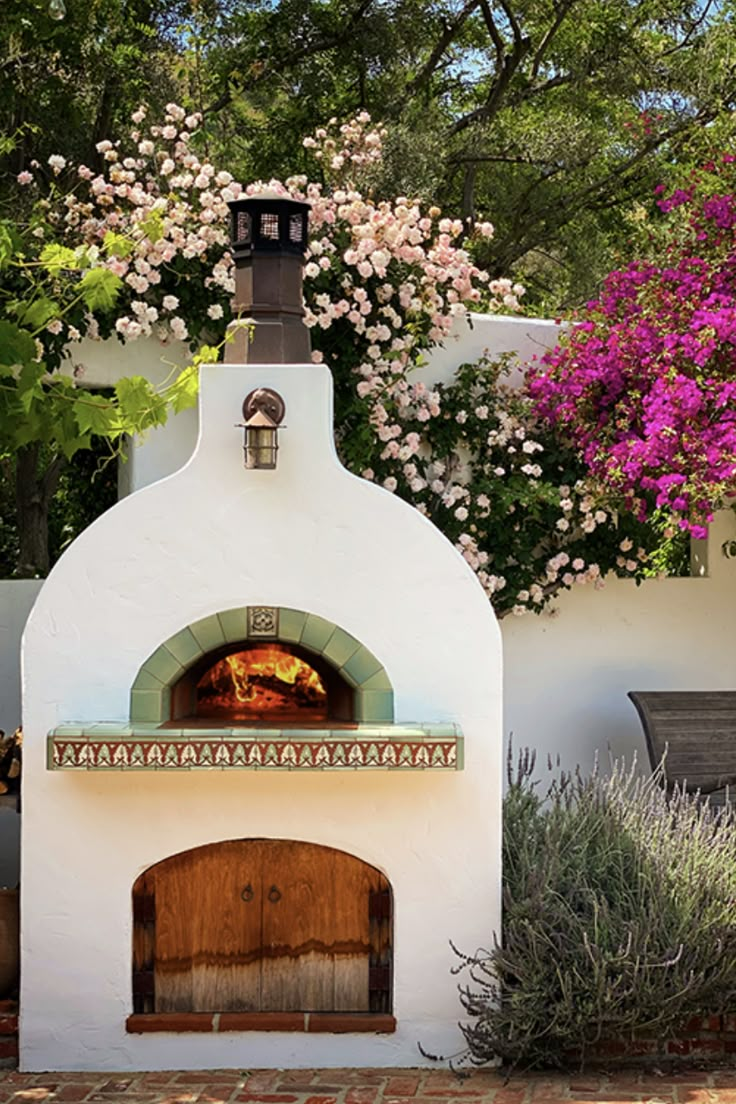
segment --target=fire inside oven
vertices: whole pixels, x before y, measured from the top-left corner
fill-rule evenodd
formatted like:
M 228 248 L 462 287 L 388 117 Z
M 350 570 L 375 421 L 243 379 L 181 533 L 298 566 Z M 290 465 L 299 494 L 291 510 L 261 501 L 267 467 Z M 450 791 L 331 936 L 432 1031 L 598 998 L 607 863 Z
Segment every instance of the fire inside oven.
M 203 673 L 196 684 L 196 716 L 245 722 L 260 721 L 318 722 L 327 720 L 330 714 L 327 689 L 322 676 L 305 660 L 280 644 L 263 644 L 228 654 L 218 660 Z

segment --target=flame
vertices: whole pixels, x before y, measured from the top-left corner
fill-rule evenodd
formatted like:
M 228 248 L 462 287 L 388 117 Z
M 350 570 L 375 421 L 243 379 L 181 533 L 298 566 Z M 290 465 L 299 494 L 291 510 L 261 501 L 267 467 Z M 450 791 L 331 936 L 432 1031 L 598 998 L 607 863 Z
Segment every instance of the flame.
M 306 709 L 314 720 L 326 718 L 327 694 L 319 674 L 303 660 L 277 645 L 267 645 L 231 654 L 218 661 L 203 675 L 197 686 L 197 714 L 202 715 L 225 712 L 235 718 L 252 716 L 263 713 L 283 716 L 299 715 Z

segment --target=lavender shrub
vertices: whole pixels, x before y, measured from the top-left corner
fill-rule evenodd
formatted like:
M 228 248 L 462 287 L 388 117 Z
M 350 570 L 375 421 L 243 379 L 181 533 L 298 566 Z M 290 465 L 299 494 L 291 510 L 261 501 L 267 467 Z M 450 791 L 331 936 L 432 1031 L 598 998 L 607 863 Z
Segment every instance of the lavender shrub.
M 608 775 L 561 775 L 544 792 L 534 780 L 535 758 L 527 752 L 521 755 L 504 803 L 504 902 L 503 945 L 461 956 L 461 1000 L 470 1021 L 463 1026 L 470 1063 L 481 1064 L 497 1058 L 510 1065 L 551 1066 L 584 1060 L 591 1047 L 602 1040 L 630 1040 L 644 1035 L 665 1042 L 695 1015 L 736 1009 L 736 819 L 732 807 L 714 808 L 693 796 L 665 789 L 661 770 L 646 778 L 616 762 Z

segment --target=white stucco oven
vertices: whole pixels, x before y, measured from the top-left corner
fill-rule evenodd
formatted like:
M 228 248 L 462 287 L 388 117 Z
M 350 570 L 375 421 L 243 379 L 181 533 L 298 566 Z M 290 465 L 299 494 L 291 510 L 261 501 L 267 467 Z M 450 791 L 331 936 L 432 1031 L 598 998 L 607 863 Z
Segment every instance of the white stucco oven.
M 311 364 L 225 364 L 202 369 L 199 446 L 185 468 L 122 501 L 78 537 L 47 578 L 28 622 L 23 649 L 25 755 L 22 896 L 21 1066 L 25 1070 L 418 1065 L 424 1061 L 417 1046 L 452 1054 L 462 1043 L 451 940 L 463 950 L 489 944 L 500 919 L 501 676 L 499 629 L 471 568 L 431 523 L 391 494 L 346 472 L 335 455 L 332 432 L 332 381 L 328 367 Z M 223 662 L 233 653 L 263 662 L 275 652 L 277 665 L 296 657 L 312 674 L 260 668 L 248 686 L 301 692 L 306 712 L 256 716 L 210 709 Z M 244 396 L 260 386 L 277 390 L 287 409 L 276 470 L 244 470 L 238 421 Z M 313 706 L 315 678 L 329 694 Z

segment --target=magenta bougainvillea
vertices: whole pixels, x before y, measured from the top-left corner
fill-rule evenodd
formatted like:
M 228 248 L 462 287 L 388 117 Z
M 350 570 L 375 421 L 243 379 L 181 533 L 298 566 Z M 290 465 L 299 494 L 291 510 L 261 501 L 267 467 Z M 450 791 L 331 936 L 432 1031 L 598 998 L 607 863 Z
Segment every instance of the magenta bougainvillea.
M 544 357 L 530 373 L 529 388 L 537 413 L 564 433 L 579 451 L 593 477 L 602 483 L 609 496 L 644 519 L 658 509 L 666 511 L 680 528 L 702 537 L 713 513 L 736 488 L 736 210 L 734 156 L 728 155 L 694 173 L 687 185 L 667 195 L 657 190 L 661 223 L 653 229 L 651 260 L 637 261 L 607 277 L 601 297 L 591 302 L 558 347 Z

